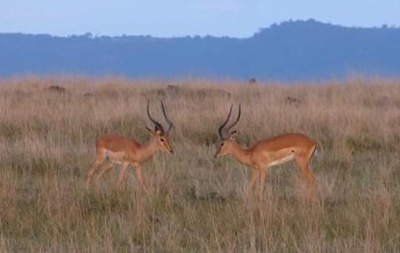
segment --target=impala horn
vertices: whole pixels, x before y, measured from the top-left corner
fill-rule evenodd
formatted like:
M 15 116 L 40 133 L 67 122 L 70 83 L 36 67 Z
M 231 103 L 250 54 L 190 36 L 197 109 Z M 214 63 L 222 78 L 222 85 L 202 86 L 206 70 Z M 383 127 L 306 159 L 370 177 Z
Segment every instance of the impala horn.
M 218 131 L 219 135 L 222 140 L 225 140 L 229 138 L 231 134 L 228 134 L 229 130 L 235 126 L 238 122 L 240 118 L 241 114 L 241 104 L 239 104 L 239 110 L 237 118 L 232 124 L 225 128 L 230 118 L 232 112 L 233 106 L 233 104 L 230 108 L 227 119 L 224 122 L 218 129 Z
M 149 105 L 149 101 L 148 99 L 147 108 L 147 114 L 149 118 L 155 126 L 155 129 L 160 131 L 162 131 L 160 132 L 164 134 L 165 132 L 163 126 L 150 115 Z

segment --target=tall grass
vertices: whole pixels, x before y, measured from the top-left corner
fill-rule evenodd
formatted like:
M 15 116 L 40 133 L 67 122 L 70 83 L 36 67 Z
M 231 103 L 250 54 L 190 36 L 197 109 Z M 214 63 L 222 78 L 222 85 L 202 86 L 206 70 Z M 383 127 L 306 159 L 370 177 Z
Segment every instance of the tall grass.
M 396 252 L 400 250 L 400 158 L 400 85 L 395 81 L 354 79 L 341 83 L 283 85 L 265 84 L 258 86 L 226 82 L 221 84 L 206 80 L 181 80 L 171 87 L 160 81 L 134 82 L 117 78 L 90 79 L 69 76 L 49 78 L 31 77 L 0 81 L 0 252 L 298 252 Z M 312 164 L 319 191 L 320 201 L 310 201 L 304 195 L 304 187 L 301 175 L 293 163 L 271 168 L 262 201 L 244 190 L 249 171 L 230 157 L 218 159 L 213 158 L 218 140 L 217 129 L 226 116 L 231 104 L 242 103 L 242 118 L 237 127 L 239 131 L 238 141 L 244 145 L 250 145 L 261 139 L 289 132 L 305 133 L 318 141 L 323 148 Z M 85 176 L 94 159 L 96 137 L 106 133 L 115 133 L 146 142 L 149 138 L 145 126 L 150 124 L 145 112 L 147 99 L 151 101 L 151 110 L 162 121 L 158 100 L 163 100 L 175 127 L 172 132 L 175 154 L 159 154 L 143 167 L 148 186 L 139 188 L 132 169 L 123 191 L 116 191 L 117 168 L 95 189 L 88 191 L 85 186 Z M 61 94 L 49 91 L 44 88 L 55 84 L 65 87 L 68 92 Z M 284 103 L 287 96 L 296 97 L 301 103 L 294 105 Z

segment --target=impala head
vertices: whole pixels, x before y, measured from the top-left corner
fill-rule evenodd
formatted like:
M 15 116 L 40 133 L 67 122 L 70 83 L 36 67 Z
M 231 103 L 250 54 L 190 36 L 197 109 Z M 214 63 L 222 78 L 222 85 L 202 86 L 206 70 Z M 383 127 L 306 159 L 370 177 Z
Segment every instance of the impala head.
M 231 107 L 229 111 L 228 116 L 224 123 L 218 128 L 218 132 L 221 140 L 218 145 L 217 150 L 214 157 L 218 157 L 223 156 L 230 153 L 231 151 L 231 147 L 236 143 L 235 138 L 235 134 L 238 132 L 235 130 L 231 131 L 231 130 L 238 122 L 240 118 L 241 114 L 241 106 L 239 103 L 239 109 L 237 119 L 231 124 L 232 125 L 226 126 L 230 118 L 232 112 L 233 106 L 233 104 Z
M 169 133 L 173 126 L 172 122 L 171 122 L 166 114 L 164 106 L 162 102 L 160 102 L 161 104 L 162 111 L 165 119 L 168 125 L 166 130 L 164 130 L 163 126 L 151 116 L 149 108 L 149 102 L 148 100 L 147 109 L 147 114 L 152 123 L 155 125 L 154 130 L 149 128 L 146 129 L 152 134 L 152 135 L 157 144 L 159 150 L 161 151 L 173 153 L 173 149 L 169 137 Z

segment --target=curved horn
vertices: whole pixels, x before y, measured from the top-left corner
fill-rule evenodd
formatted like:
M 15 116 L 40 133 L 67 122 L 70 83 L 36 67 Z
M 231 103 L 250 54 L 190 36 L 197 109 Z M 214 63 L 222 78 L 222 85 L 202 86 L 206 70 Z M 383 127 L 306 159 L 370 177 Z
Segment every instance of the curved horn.
M 230 118 L 232 111 L 233 105 L 231 105 L 228 115 L 227 119 L 224 122 L 218 129 L 218 131 L 219 135 L 222 140 L 224 139 L 224 128 L 228 122 Z
M 149 107 L 149 101 L 148 99 L 147 108 L 147 114 L 149 118 L 152 122 L 153 123 L 155 124 L 156 129 L 162 132 L 163 134 L 164 132 L 164 130 L 161 124 L 153 118 L 152 117 L 150 114 Z
M 231 124 L 230 126 L 226 128 L 226 131 L 228 131 L 235 126 L 238 122 L 240 118 L 241 114 L 241 104 L 239 104 L 239 110 L 238 115 L 236 121 Z
M 163 101 L 160 101 L 162 109 L 163 114 L 168 125 L 168 127 L 165 134 L 168 135 L 168 134 L 172 128 L 173 126 L 172 122 L 170 120 L 167 115 L 165 111 L 165 108 L 162 102 Z

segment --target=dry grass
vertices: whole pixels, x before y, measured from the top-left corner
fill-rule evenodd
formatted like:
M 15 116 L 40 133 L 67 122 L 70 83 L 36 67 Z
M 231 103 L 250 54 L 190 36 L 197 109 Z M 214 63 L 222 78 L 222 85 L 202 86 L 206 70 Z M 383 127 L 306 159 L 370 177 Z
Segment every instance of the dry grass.
M 49 78 L 28 77 L 0 81 L 0 252 L 314 252 L 400 252 L 400 172 L 399 168 L 400 132 L 400 85 L 394 81 L 373 80 L 368 82 L 356 79 L 343 83 L 333 83 L 321 85 L 301 84 L 293 86 L 281 86 L 270 84 L 255 86 L 228 82 L 221 84 L 206 80 L 180 81 L 174 87 L 158 81 L 132 82 L 112 77 L 95 80 L 69 76 Z M 319 187 L 320 201 L 311 201 L 304 197 L 304 187 L 300 175 L 293 164 L 272 168 L 262 203 L 244 191 L 248 170 L 231 158 L 214 159 L 217 128 L 226 115 L 230 105 L 241 102 L 243 111 L 242 119 L 238 126 L 240 143 L 248 145 L 260 139 L 287 132 L 303 132 L 318 140 L 323 148 L 312 165 Z M 147 141 L 145 108 L 147 99 L 151 100 L 155 115 L 161 115 L 157 100 L 163 99 L 175 125 L 172 135 L 174 141 L 175 155 L 160 154 L 144 166 L 149 185 L 146 189 L 138 188 L 132 172 L 123 192 L 115 192 L 117 169 L 100 186 L 98 190 L 86 191 L 84 177 L 94 158 L 94 141 L 99 135 L 109 132 L 135 137 L 142 142 Z M 68 89 L 64 94 L 43 90 L 50 85 L 59 85 Z M 287 96 L 300 100 L 294 106 L 284 102 Z

